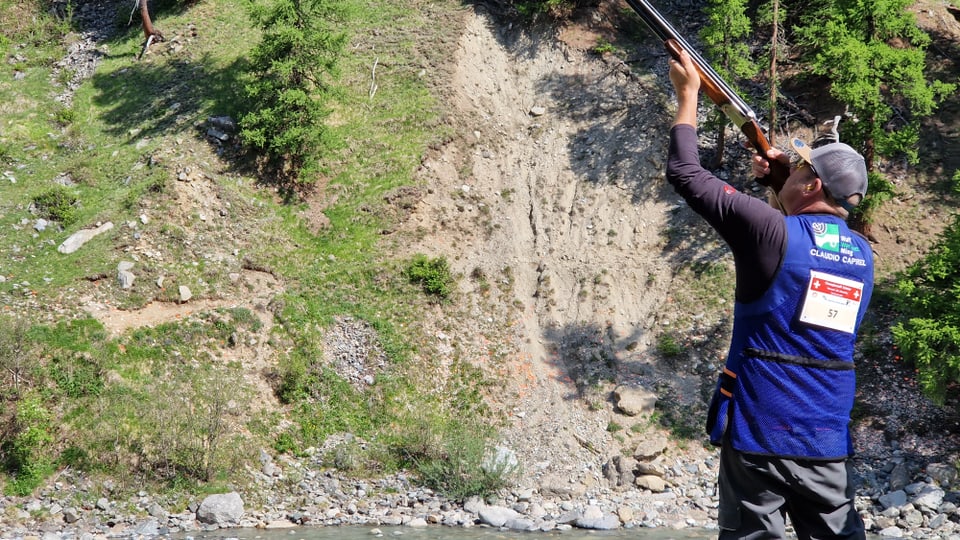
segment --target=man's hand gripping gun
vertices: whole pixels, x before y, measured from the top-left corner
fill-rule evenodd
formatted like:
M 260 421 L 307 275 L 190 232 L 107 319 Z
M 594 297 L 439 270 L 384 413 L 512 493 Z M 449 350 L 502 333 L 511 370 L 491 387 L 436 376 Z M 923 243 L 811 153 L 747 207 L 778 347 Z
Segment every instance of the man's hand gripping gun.
M 702 90 L 742 132 L 755 150 L 765 157 L 771 146 L 757 120 L 757 115 L 743 100 L 688 43 L 656 9 L 646 0 L 626 0 L 655 35 L 664 43 L 667 50 L 672 57 L 679 61 L 681 50 L 686 51 L 693 61 L 700 76 Z M 765 177 L 758 179 L 761 184 L 770 187 L 776 192 L 780 191 L 790 172 L 787 165 L 776 160 L 770 160 L 770 173 Z

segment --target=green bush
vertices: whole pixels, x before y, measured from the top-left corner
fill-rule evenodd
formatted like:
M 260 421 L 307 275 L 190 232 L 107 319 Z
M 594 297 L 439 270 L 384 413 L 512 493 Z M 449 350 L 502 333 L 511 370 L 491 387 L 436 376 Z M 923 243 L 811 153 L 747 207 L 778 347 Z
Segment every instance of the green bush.
M 873 220 L 873 215 L 884 203 L 892 198 L 895 194 L 894 185 L 881 174 L 875 171 L 871 171 L 868 175 L 868 183 L 869 187 L 867 195 L 863 200 L 855 209 L 850 221 L 858 221 L 870 224 Z
M 519 472 L 518 465 L 513 456 L 491 444 L 493 432 L 490 428 L 467 421 L 449 420 L 436 417 L 407 421 L 393 442 L 391 448 L 402 464 L 413 469 L 424 485 L 453 500 L 462 500 L 474 496 L 484 497 L 508 486 L 513 476 Z
M 29 337 L 30 326 L 28 322 L 21 318 L 2 316 L 0 320 L 0 371 L 9 377 L 9 386 L 4 385 L 0 400 L 6 397 L 17 398 L 26 384 L 26 376 L 37 364 L 33 359 L 35 346 Z
M 561 19 L 569 17 L 573 13 L 575 9 L 582 7 L 595 6 L 598 4 L 598 0 L 518 0 L 514 2 L 514 6 L 521 15 L 528 17 L 532 17 L 538 14 L 546 14 L 552 17 Z
M 36 196 L 32 200 L 38 216 L 52 221 L 56 221 L 60 223 L 65 227 L 72 225 L 78 218 L 79 198 L 66 188 L 62 187 L 55 187 Z
M 452 294 L 454 281 L 447 261 L 444 257 L 430 258 L 422 254 L 416 254 L 407 268 L 406 274 L 411 283 L 419 284 L 426 293 L 445 299 Z
M 0 453 L 3 457 L 5 471 L 13 477 L 6 489 L 12 494 L 21 496 L 30 494 L 53 470 L 53 461 L 49 450 L 54 440 L 52 432 L 53 426 L 51 415 L 38 396 L 29 396 L 17 402 L 13 434 L 0 445 Z
M 684 349 L 681 343 L 679 343 L 675 335 L 671 333 L 666 333 L 661 335 L 658 339 L 656 347 L 657 351 L 662 355 L 668 358 L 673 358 L 678 356 L 684 352 Z
M 900 315 L 900 319 L 892 328 L 895 341 L 900 348 L 905 360 L 915 364 L 922 387 L 929 397 L 939 403 L 943 403 L 949 388 L 960 381 L 960 216 L 955 216 L 951 225 L 943 232 L 937 245 L 922 259 L 897 276 L 894 304 Z
M 91 355 L 77 354 L 76 355 L 60 356 L 54 357 L 47 368 L 52 379 L 56 382 L 57 386 L 67 397 L 74 398 L 99 395 L 104 387 L 103 373 L 98 362 Z

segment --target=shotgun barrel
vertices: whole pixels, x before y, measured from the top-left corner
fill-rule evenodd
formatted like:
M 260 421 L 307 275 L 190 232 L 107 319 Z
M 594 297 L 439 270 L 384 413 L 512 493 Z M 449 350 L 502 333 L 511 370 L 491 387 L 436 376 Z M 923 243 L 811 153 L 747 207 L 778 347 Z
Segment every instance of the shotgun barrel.
M 645 24 L 664 44 L 668 52 L 674 59 L 679 60 L 681 50 L 686 51 L 693 61 L 700 76 L 702 90 L 742 132 L 755 150 L 765 157 L 771 146 L 758 122 L 756 113 L 726 82 L 712 67 L 687 41 L 654 7 L 648 0 L 625 0 Z M 789 167 L 775 160 L 770 160 L 771 173 L 757 181 L 779 192 L 789 174 Z

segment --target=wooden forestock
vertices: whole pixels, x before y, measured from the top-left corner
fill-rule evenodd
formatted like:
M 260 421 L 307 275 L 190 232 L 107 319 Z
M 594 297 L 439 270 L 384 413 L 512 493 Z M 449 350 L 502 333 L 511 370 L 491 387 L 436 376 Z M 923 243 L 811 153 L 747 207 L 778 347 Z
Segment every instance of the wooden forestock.
M 701 57 L 657 10 L 646 0 L 626 0 L 655 35 L 664 42 L 666 49 L 674 59 L 680 61 L 680 51 L 686 51 L 693 61 L 701 78 L 701 89 L 741 131 L 756 151 L 765 157 L 771 146 L 757 120 L 756 114 L 724 80 L 715 71 L 706 60 Z M 789 175 L 789 167 L 778 161 L 770 160 L 770 174 L 757 180 L 762 184 L 770 187 L 778 193 Z

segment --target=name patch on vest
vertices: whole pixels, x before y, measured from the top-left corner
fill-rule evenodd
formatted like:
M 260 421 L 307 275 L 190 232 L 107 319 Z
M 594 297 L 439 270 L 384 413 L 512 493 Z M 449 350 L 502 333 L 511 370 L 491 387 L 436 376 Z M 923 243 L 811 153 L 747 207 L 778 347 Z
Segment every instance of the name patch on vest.
M 808 324 L 853 334 L 861 302 L 864 284 L 860 282 L 818 271 L 811 270 L 811 275 L 800 315 L 800 321 Z

